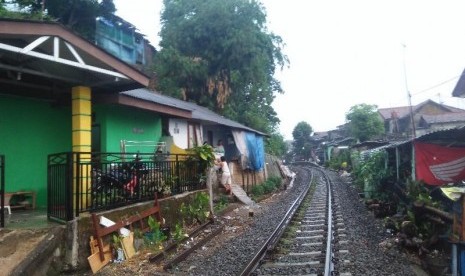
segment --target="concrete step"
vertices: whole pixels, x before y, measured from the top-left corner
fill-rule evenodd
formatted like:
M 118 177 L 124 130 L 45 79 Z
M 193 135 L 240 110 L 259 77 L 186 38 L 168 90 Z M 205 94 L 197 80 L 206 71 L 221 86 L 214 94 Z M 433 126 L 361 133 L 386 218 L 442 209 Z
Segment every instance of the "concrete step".
M 239 201 L 240 201 L 245 204 L 250 206 L 255 205 L 255 203 L 246 193 L 240 186 L 236 184 L 232 184 L 231 187 L 231 188 L 233 195 L 237 197 Z

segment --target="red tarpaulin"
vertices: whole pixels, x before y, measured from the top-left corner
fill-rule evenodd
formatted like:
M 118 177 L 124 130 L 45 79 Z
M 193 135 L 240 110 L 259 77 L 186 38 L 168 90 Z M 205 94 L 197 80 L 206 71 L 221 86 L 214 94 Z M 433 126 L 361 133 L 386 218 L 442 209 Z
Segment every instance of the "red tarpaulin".
M 415 152 L 416 173 L 416 177 L 418 180 L 422 180 L 426 183 L 432 185 L 440 185 L 460 181 L 465 179 L 465 148 L 460 148 L 446 147 L 433 144 L 414 142 Z

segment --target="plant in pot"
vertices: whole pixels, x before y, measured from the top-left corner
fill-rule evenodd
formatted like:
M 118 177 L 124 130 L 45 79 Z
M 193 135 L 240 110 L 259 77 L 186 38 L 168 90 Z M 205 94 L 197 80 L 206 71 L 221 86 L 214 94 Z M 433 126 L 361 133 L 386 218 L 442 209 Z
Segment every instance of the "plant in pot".
M 168 237 L 164 234 L 165 230 L 161 227 L 160 223 L 151 216 L 149 216 L 148 221 L 148 223 L 150 231 L 144 234 L 144 237 L 145 245 L 152 248 L 156 251 L 161 250 L 163 249 L 162 242 L 166 240 L 167 238 Z
M 111 243 L 113 251 L 113 260 L 115 263 L 119 263 L 125 260 L 124 253 L 122 246 L 122 239 L 123 237 L 118 234 L 113 234 L 112 237 L 112 243 Z

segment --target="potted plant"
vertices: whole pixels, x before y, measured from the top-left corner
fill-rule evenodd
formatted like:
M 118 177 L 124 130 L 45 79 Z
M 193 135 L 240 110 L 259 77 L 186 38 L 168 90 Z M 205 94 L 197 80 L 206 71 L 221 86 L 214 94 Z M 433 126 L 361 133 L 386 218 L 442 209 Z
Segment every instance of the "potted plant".
M 113 234 L 112 239 L 113 256 L 113 260 L 115 263 L 119 263 L 125 260 L 124 253 L 122 246 L 122 236 L 115 234 Z
M 162 249 L 163 247 L 161 243 L 166 240 L 167 236 L 164 233 L 159 222 L 155 220 L 152 216 L 148 216 L 148 223 L 150 231 L 144 234 L 144 236 L 145 244 L 150 247 L 157 249 Z

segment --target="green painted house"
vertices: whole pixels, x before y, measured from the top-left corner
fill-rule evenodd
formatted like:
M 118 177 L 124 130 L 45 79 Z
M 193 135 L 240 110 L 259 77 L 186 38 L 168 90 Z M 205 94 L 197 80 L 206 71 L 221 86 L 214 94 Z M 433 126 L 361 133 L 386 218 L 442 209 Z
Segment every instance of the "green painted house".
M 0 155 L 4 157 L 3 177 L 4 192 L 32 191 L 36 193 L 36 208 L 47 208 L 47 160 L 49 155 L 62 152 L 120 151 L 120 140 L 141 139 L 157 140 L 161 135 L 161 117 L 155 113 L 127 106 L 99 103 L 94 99 L 103 98 L 131 88 L 146 87 L 149 81 L 147 76 L 59 24 L 46 22 L 1 20 L 0 27 Z

